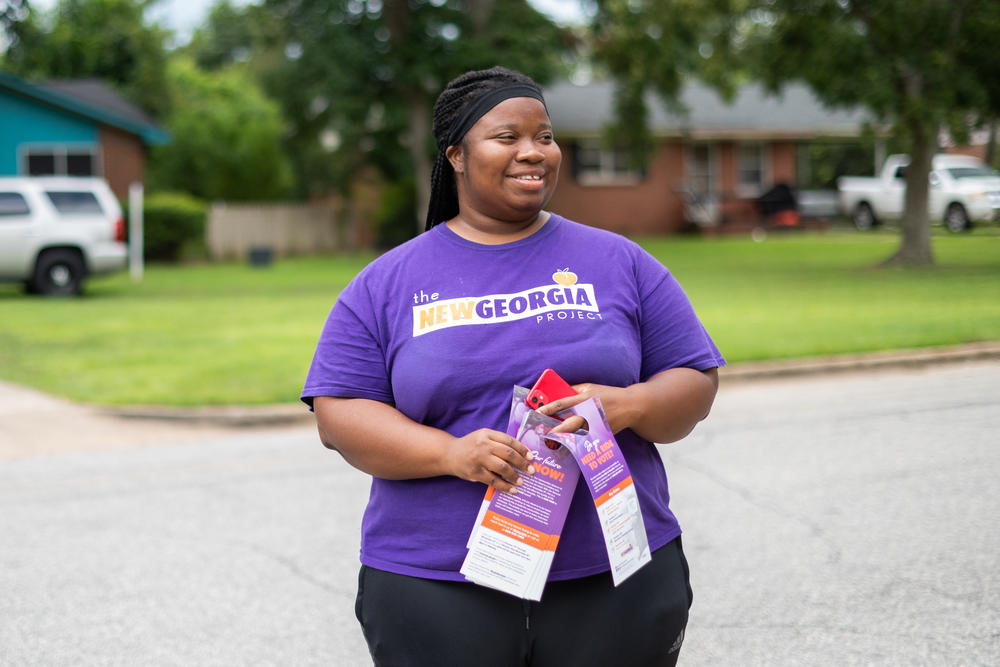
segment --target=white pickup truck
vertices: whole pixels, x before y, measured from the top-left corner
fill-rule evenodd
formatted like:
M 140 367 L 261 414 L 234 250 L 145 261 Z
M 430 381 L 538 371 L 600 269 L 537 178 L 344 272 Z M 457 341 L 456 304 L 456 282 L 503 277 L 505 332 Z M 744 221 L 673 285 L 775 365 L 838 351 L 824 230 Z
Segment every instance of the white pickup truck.
M 928 200 L 929 212 L 932 221 L 942 221 L 951 232 L 970 230 L 972 221 L 986 221 L 1000 218 L 1000 174 L 974 157 L 957 155 L 940 154 L 933 157 Z M 840 177 L 837 182 L 841 210 L 851 217 L 857 229 L 867 230 L 883 220 L 900 218 L 903 212 L 905 191 L 905 174 L 910 161 L 907 155 L 892 155 L 887 158 L 878 177 Z
M 2 177 L 0 181 L 0 280 L 23 282 L 29 291 L 49 295 L 80 295 L 85 277 L 124 269 L 127 263 L 127 246 L 125 242 L 125 226 L 120 205 L 104 180 L 87 177 Z

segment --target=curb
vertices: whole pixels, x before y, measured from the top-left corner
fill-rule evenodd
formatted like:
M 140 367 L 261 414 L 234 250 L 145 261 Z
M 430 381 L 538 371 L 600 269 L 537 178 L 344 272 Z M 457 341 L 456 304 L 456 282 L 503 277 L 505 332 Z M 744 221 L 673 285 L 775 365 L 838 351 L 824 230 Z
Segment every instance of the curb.
M 247 406 L 217 406 L 190 408 L 179 408 L 160 406 L 103 407 L 94 409 L 100 414 L 127 419 L 152 420 L 208 424 L 241 428 L 267 426 L 306 425 L 315 423 L 313 415 L 303 403 L 296 403 Z
M 719 373 L 724 384 L 761 381 L 804 376 L 892 369 L 911 369 L 934 365 L 1000 359 L 1000 341 L 988 341 L 961 345 L 885 352 L 763 362 L 743 362 L 724 367 Z M 238 428 L 269 426 L 308 425 L 314 423 L 313 414 L 301 403 L 251 406 L 224 406 L 189 408 L 177 408 L 158 406 L 140 406 L 95 408 L 100 414 L 129 419 L 143 419 L 208 424 Z
M 934 365 L 1000 359 L 1000 341 L 985 341 L 954 346 L 925 348 L 858 354 L 763 362 L 742 362 L 720 369 L 720 378 L 728 382 L 744 382 L 784 378 L 805 375 L 829 374 L 888 369 L 911 369 Z

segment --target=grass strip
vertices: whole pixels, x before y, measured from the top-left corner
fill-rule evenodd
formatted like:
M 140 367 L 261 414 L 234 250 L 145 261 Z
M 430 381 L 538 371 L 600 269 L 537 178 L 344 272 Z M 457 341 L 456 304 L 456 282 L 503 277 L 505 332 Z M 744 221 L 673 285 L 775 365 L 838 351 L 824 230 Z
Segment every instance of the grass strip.
M 17 285 L 0 285 L 0 378 L 83 402 L 107 405 L 156 405 L 179 406 L 276 403 L 296 401 L 322 325 L 338 293 L 373 255 L 281 259 L 265 269 L 240 263 L 148 267 L 143 282 L 134 285 L 126 273 L 92 280 L 82 299 L 45 299 L 26 296 Z M 965 235 L 937 235 L 933 243 L 938 265 L 932 269 L 873 268 L 895 250 L 899 238 L 891 231 L 862 234 L 846 232 L 772 234 L 760 243 L 747 238 L 645 238 L 638 241 L 672 270 L 686 289 L 704 323 L 730 362 L 769 360 L 1000 340 L 1000 228 L 990 226 Z

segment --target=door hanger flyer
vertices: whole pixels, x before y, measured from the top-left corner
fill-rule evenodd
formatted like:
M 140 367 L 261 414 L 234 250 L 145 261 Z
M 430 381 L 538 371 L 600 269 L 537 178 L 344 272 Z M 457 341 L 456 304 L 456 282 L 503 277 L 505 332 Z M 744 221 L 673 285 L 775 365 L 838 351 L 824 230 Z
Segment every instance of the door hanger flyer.
M 560 443 L 571 451 L 591 492 L 605 539 L 614 585 L 618 585 L 651 560 L 649 545 L 638 501 L 638 496 L 626 462 L 606 420 L 598 398 L 594 397 L 578 404 L 567 411 L 587 419 L 589 430 L 585 435 L 564 433 L 547 434 L 544 438 Z
M 527 391 L 515 391 L 509 431 L 534 453 L 535 474 L 522 476 L 523 484 L 515 494 L 499 493 L 491 487 L 487 492 L 468 545 L 469 551 L 460 571 L 471 581 L 531 600 L 540 600 L 580 473 L 572 454 L 566 448 L 550 449 L 544 441 L 544 434 L 561 422 L 527 408 L 523 401 Z

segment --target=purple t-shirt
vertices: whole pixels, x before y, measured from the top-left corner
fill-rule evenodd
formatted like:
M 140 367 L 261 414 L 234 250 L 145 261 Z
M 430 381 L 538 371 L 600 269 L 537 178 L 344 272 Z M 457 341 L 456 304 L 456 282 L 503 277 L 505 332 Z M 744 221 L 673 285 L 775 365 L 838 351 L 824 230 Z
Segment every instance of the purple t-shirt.
M 371 262 L 339 296 L 323 329 L 301 397 L 309 405 L 316 396 L 360 397 L 391 403 L 412 420 L 461 436 L 482 427 L 505 431 L 513 385 L 530 386 L 548 366 L 570 383 L 590 382 L 618 386 L 632 385 L 668 368 L 685 367 L 703 370 L 724 365 L 724 360 L 696 316 L 684 292 L 662 264 L 637 245 L 617 234 L 572 222 L 553 214 L 542 228 L 527 238 L 503 245 L 482 245 L 463 239 L 442 223 Z M 362 527 L 361 562 L 390 572 L 436 579 L 465 580 L 458 571 L 466 554 L 466 543 L 486 488 L 483 484 L 445 476 L 410 480 L 373 479 Z M 658 548 L 681 533 L 670 507 L 665 470 L 656 448 L 627 429 L 616 436 L 635 481 L 651 549 Z M 586 484 L 577 487 L 550 573 L 549 580 L 581 577 L 610 569 L 602 533 Z

